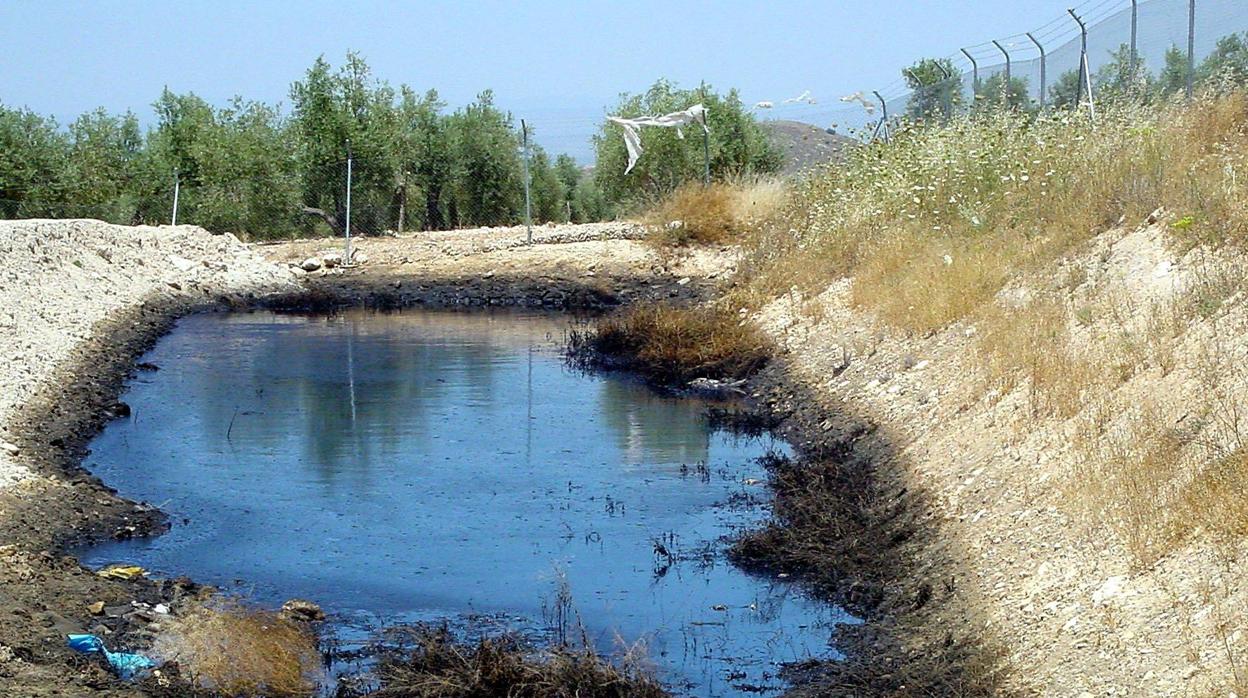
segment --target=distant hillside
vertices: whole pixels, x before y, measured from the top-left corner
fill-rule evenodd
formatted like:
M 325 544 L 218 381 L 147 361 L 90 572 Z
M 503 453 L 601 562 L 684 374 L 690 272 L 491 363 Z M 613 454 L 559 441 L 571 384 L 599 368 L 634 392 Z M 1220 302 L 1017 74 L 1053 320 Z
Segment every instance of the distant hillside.
M 829 133 L 825 130 L 811 124 L 787 120 L 767 120 L 759 122 L 775 144 L 781 148 L 785 154 L 783 174 L 790 175 L 827 162 L 837 162 L 842 160 L 847 149 L 853 147 L 858 142 L 848 137 Z

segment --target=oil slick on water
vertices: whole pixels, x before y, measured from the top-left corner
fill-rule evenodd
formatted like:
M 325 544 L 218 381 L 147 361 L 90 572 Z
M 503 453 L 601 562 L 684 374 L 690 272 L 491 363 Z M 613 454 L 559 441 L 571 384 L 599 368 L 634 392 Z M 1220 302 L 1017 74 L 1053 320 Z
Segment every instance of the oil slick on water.
M 361 311 L 328 317 L 252 314 L 194 316 L 184 320 L 143 359 L 162 368 L 136 377 L 124 398 L 134 409 L 130 418 L 112 423 L 93 443 L 87 466 L 124 495 L 162 506 L 176 523 L 169 533 L 151 540 L 106 544 L 83 553 L 89 565 L 125 559 L 166 575 L 188 575 L 274 605 L 294 596 L 316 600 L 332 615 L 339 636 L 353 641 L 380 624 L 444 620 L 469 632 L 517 630 L 538 638 L 549 635 L 558 577 L 565 577 L 576 614 L 602 652 L 642 640 L 663 680 L 680 694 L 712 696 L 784 686 L 776 675 L 782 663 L 833 654 L 827 643 L 834 624 L 851 620 L 837 609 L 811 601 L 790 584 L 743 574 L 724 560 L 725 539 L 767 515 L 759 456 L 784 444 L 709 430 L 703 401 L 662 397 L 624 378 L 568 370 L 558 352 L 568 320 L 557 316 L 415 312 L 376 314 Z

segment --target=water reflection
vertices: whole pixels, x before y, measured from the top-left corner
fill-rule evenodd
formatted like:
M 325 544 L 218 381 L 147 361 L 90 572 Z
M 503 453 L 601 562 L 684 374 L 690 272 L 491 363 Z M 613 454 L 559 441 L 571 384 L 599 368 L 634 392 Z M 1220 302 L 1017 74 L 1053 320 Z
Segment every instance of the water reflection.
M 227 587 L 237 580 L 261 600 L 277 602 L 295 595 L 316 599 L 349 625 L 380 616 L 396 620 L 486 614 L 539 626 L 556 569 L 565 574 L 592 637 L 606 650 L 619 638 L 645 641 L 669 681 L 699 695 L 724 695 L 733 684 L 772 684 L 777 662 L 827 654 L 828 627 L 845 616 L 795 595 L 791 587 L 745 576 L 724 563 L 722 538 L 765 514 L 746 479 L 763 477 L 753 459 L 775 445 L 765 440 L 741 440 L 706 430 L 702 402 L 661 398 L 635 383 L 569 372 L 558 353 L 566 320 L 541 316 L 417 313 L 379 315 L 354 313 L 326 319 L 261 314 L 188 317 L 146 357 L 163 368 L 136 381 L 125 398 L 135 410 L 131 420 L 112 424 L 93 443 L 88 466 L 126 495 L 156 503 L 190 522 L 157 539 L 96 548 L 89 561 L 130 560 L 167 574 L 184 574 Z M 660 540 L 669 557 L 655 553 Z

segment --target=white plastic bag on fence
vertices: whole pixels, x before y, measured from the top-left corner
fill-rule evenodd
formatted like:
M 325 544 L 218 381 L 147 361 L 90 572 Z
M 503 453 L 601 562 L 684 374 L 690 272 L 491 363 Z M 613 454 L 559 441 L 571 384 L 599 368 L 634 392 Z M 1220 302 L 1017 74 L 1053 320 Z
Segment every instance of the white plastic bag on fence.
M 624 174 L 631 172 L 643 152 L 640 139 L 640 126 L 676 127 L 678 137 L 683 139 L 682 127 L 695 122 L 701 125 L 705 132 L 710 133 L 705 118 L 705 107 L 701 104 L 697 104 L 685 110 L 655 117 L 640 117 L 636 118 L 608 117 L 608 120 L 621 126 L 628 155 L 628 163 Z

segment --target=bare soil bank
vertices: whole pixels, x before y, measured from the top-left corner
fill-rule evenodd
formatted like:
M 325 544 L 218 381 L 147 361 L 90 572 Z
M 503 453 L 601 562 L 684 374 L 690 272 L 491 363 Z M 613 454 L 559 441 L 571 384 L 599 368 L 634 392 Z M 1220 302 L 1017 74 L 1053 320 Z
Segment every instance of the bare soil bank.
M 181 314 L 224 305 L 242 307 L 267 294 L 299 291 L 291 275 L 256 256 L 231 236 L 213 236 L 195 228 L 120 227 L 92 221 L 0 221 L 0 252 L 8 263 L 0 275 L 4 332 L 0 337 L 0 372 L 7 388 L 0 402 L 0 426 L 6 446 L 0 454 L 0 695 L 136 695 L 135 687 L 118 683 L 99 663 L 73 654 L 65 645 L 65 633 L 90 631 L 104 636 L 111 649 L 142 643 L 160 614 L 136 605 L 172 601 L 196 589 L 188 580 L 110 580 L 97 575 L 59 553 L 67 546 L 96 538 L 146 535 L 162 529 L 162 515 L 150 507 L 125 500 L 80 468 L 86 444 L 107 420 L 125 415 L 128 409 L 116 401 L 124 380 L 135 368 L 135 361 Z

